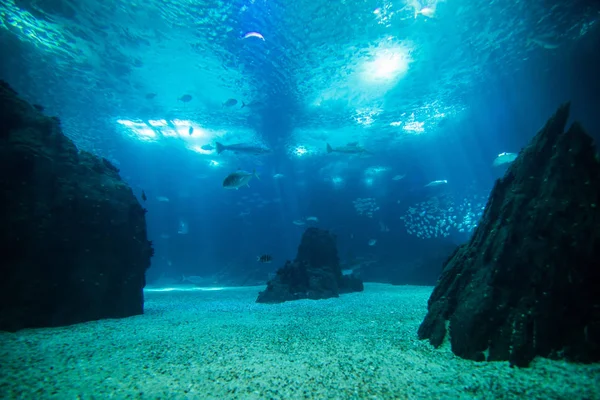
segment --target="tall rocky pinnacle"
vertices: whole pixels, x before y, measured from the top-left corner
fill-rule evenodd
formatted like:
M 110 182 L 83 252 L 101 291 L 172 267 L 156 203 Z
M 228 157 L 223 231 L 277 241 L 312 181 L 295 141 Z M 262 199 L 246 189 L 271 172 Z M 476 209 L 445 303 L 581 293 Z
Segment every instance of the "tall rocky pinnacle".
M 476 360 L 508 360 L 511 365 L 526 366 L 537 356 L 584 362 L 600 361 L 600 163 L 591 137 L 576 122 L 565 132 L 570 105 L 565 103 L 521 152 L 502 178 L 497 181 L 492 191 L 480 223 L 469 242 L 459 247 L 444 264 L 442 274 L 428 302 L 428 312 L 418 331 L 420 339 L 428 338 L 435 347 L 440 346 L 448 333 L 453 353 L 461 357 Z
M 23 100 L 5 83 L 0 81 L 0 227 L 0 330 L 13 331 L 24 328 L 59 326 L 104 318 L 125 317 L 143 313 L 145 276 L 153 251 L 151 244 L 147 239 L 145 212 L 127 184 L 121 180 L 118 169 L 107 160 L 77 149 L 74 143 L 63 134 L 58 118 L 44 116 L 40 106 L 33 106 Z

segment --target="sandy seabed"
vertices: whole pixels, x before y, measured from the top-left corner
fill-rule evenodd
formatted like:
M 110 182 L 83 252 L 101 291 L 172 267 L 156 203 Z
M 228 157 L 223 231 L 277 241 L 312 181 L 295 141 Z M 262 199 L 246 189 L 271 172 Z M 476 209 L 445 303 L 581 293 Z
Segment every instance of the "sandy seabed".
M 7 399 L 382 399 L 600 399 L 600 364 L 582 365 L 538 358 L 528 369 L 510 368 L 507 362 L 478 363 L 454 357 L 447 344 L 436 350 L 426 341 L 418 341 L 416 331 L 425 314 L 431 287 L 396 286 L 366 283 L 364 292 L 345 295 L 339 298 L 319 301 L 304 300 L 273 305 L 255 304 L 255 298 L 262 287 L 227 288 L 209 291 L 146 291 L 146 311 L 144 315 L 124 319 L 89 322 L 61 328 L 24 330 L 16 333 L 0 333 L 0 398 Z

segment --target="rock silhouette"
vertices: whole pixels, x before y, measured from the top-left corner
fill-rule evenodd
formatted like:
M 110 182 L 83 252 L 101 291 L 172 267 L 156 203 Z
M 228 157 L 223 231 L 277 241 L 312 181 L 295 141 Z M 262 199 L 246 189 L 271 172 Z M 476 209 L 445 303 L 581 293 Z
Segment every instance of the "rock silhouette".
M 445 263 L 442 274 L 428 302 L 428 312 L 418 331 L 420 339 L 428 338 L 435 347 L 440 346 L 448 332 L 453 352 L 460 357 L 476 360 L 507 360 L 514 366 L 527 366 L 534 357 L 564 358 L 579 362 L 600 361 L 600 163 L 591 137 L 587 135 L 579 124 L 575 123 L 565 132 L 570 106 L 565 103 L 521 152 L 502 178 L 496 182 L 479 225 L 468 243 L 459 247 Z
M 4 82 L 0 82 L 0 204 L 1 211 L 0 250 L 3 257 L 0 284 L 0 329 L 14 331 L 22 328 L 59 326 L 104 318 L 124 317 L 142 313 L 145 276 L 153 251 L 146 235 L 145 212 L 128 186 L 119 178 L 118 169 L 107 160 L 77 149 L 73 142 L 62 133 L 58 118 L 43 116 L 41 106 L 33 106 L 24 101 Z

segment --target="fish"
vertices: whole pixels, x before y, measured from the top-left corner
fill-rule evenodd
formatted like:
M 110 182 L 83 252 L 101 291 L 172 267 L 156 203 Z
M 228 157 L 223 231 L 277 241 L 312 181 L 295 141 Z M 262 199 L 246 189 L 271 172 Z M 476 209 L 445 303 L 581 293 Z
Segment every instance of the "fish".
M 415 7 L 415 12 L 414 16 L 415 20 L 419 14 L 420 14 L 428 18 L 432 18 L 434 16 L 435 12 L 435 8 L 429 7 L 424 7 L 419 10 L 418 11 Z
M 298 226 L 301 226 L 305 225 L 305 222 L 301 220 L 294 220 L 293 223 L 294 224 Z
M 232 151 L 235 153 L 241 153 L 252 154 L 256 155 L 269 153 L 271 150 L 265 147 L 256 146 L 251 144 L 240 143 L 236 144 L 228 145 L 224 145 L 219 142 L 216 142 L 216 148 L 217 154 L 221 154 L 223 152 L 227 150 Z
M 375 239 L 371 239 L 368 241 L 368 245 L 370 246 L 374 246 L 377 242 L 377 240 Z
M 306 221 L 317 222 L 319 221 L 317 217 L 311 216 L 310 216 L 306 218 Z
M 427 187 L 431 187 L 443 185 L 448 183 L 448 181 L 446 180 L 435 180 L 424 186 Z
M 274 179 L 279 179 L 284 177 L 284 175 L 280 173 L 278 173 L 274 175 L 273 176 Z
M 231 98 L 222 103 L 222 107 L 230 107 L 234 106 L 239 102 L 235 99 Z
M 265 41 L 265 39 L 261 33 L 252 31 L 253 32 L 249 32 L 244 35 L 243 38 L 244 39 L 252 38 L 252 37 L 260 39 L 264 41 Z
M 227 189 L 238 189 L 243 186 L 249 186 L 249 181 L 254 177 L 260 179 L 258 175 L 254 169 L 252 173 L 245 171 L 241 170 L 237 170 L 226 177 L 223 182 L 223 187 Z
M 157 94 L 155 93 L 147 93 L 145 96 L 146 99 L 151 100 L 155 98 Z
M 194 131 L 194 128 L 191 126 L 190 126 L 188 131 L 189 135 L 192 135 Z
M 547 50 L 552 50 L 557 49 L 560 45 L 552 36 L 544 35 L 546 36 L 532 37 L 527 38 L 527 43 L 525 45 L 530 46 L 532 42 L 534 44 Z
M 328 143 L 326 148 L 328 153 L 333 153 L 333 152 L 349 154 L 371 154 L 366 149 L 361 146 L 359 146 L 357 142 L 349 143 L 345 146 L 334 148 Z
M 517 158 L 518 154 L 514 153 L 508 153 L 504 152 L 502 153 L 501 153 L 495 158 L 493 162 L 493 166 L 496 167 L 504 164 L 508 164 L 511 163 Z
M 401 175 L 397 175 L 392 178 L 392 180 L 397 181 L 402 179 L 407 175 L 405 174 L 399 174 Z
M 160 202 L 169 202 L 169 198 L 168 198 L 164 196 L 157 196 L 156 199 Z
M 257 261 L 258 261 L 262 263 L 271 263 L 272 261 L 272 256 L 267 254 L 264 254 L 257 257 Z
M 215 147 L 210 144 L 206 144 L 202 146 L 201 145 L 201 149 L 208 151 L 211 151 L 215 149 Z
M 185 94 L 178 99 L 179 100 L 185 103 L 190 102 L 192 100 L 192 96 L 188 94 Z
M 147 197 L 144 190 L 142 190 L 142 192 L 141 197 L 144 202 L 147 200 Z

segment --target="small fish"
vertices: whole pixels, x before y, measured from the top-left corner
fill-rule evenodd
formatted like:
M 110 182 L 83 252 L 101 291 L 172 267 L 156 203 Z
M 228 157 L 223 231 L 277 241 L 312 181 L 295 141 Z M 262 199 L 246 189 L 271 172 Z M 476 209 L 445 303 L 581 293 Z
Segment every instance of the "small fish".
M 261 262 L 262 263 L 271 263 L 272 261 L 272 256 L 267 254 L 263 254 L 263 255 L 257 257 L 257 261 Z
M 293 223 L 294 224 L 298 226 L 301 226 L 305 225 L 305 222 L 301 220 L 294 220 Z
M 397 181 L 402 179 L 407 175 L 405 174 L 399 174 L 401 175 L 397 175 L 392 178 L 392 180 Z
M 505 152 L 501 153 L 494 159 L 493 164 L 494 167 L 500 166 L 500 165 L 512 163 L 517 157 L 518 155 L 515 153 L 508 153 Z
M 315 223 L 319 221 L 317 217 L 311 216 L 310 216 L 306 218 L 306 221 L 316 222 Z
M 156 199 L 160 202 L 169 202 L 169 198 L 168 198 L 164 196 L 157 196 Z
M 375 239 L 371 239 L 368 241 L 368 245 L 370 246 L 374 246 L 377 242 L 377 240 Z
M 215 149 L 215 147 L 210 144 L 206 144 L 202 146 L 201 145 L 201 149 L 208 151 L 211 151 Z
M 189 135 L 192 135 L 194 131 L 194 128 L 191 126 L 190 126 L 188 131 Z
M 419 10 L 418 11 L 415 7 L 415 16 L 414 14 L 415 20 L 419 14 L 420 14 L 428 18 L 432 18 L 434 16 L 435 12 L 435 8 L 429 7 L 424 7 Z
M 327 142 L 327 148 L 326 146 L 327 153 L 333 153 L 333 152 L 349 154 L 371 154 L 366 149 L 360 146 L 359 146 L 357 142 L 351 142 L 353 143 L 349 143 L 345 146 L 334 148 L 329 144 Z
M 222 186 L 226 189 L 238 189 L 243 186 L 249 186 L 249 181 L 254 177 L 260 179 L 258 175 L 254 169 L 252 173 L 245 171 L 239 170 L 232 173 L 227 176 L 224 180 Z
M 274 175 L 273 176 L 274 179 L 279 179 L 284 178 L 284 175 L 279 173 L 278 173 Z
M 155 93 L 149 93 L 145 95 L 145 97 L 147 100 L 151 100 L 155 98 L 158 95 Z
M 424 186 L 427 187 L 431 187 L 443 185 L 448 183 L 448 181 L 446 180 L 436 180 L 431 182 Z
M 242 153 L 258 155 L 261 154 L 270 153 L 270 149 L 263 147 L 257 146 L 250 144 L 241 143 L 229 145 L 224 145 L 216 141 L 216 148 L 217 154 L 221 154 L 223 152 L 227 150 L 232 151 L 235 153 Z
M 185 94 L 178 99 L 179 100 L 185 103 L 190 102 L 192 100 L 192 96 L 188 94 Z
M 141 197 L 144 202 L 147 200 L 147 197 L 144 190 L 142 190 L 142 192 Z
M 222 103 L 222 107 L 230 107 L 234 106 L 239 102 L 235 99 L 231 98 Z
M 244 39 L 252 38 L 252 37 L 260 39 L 264 41 L 265 41 L 265 39 L 262 34 L 261 34 L 258 32 L 251 31 L 253 32 L 249 32 L 244 35 L 243 38 Z

